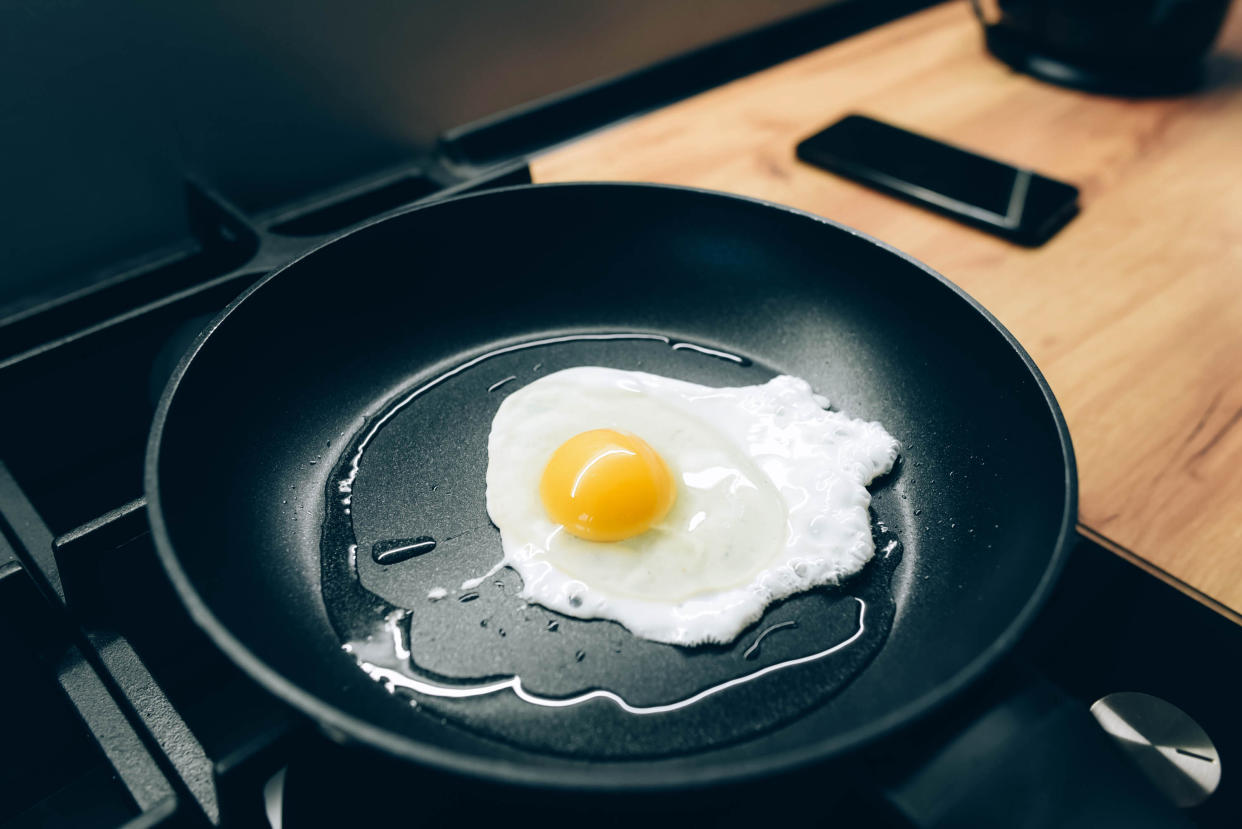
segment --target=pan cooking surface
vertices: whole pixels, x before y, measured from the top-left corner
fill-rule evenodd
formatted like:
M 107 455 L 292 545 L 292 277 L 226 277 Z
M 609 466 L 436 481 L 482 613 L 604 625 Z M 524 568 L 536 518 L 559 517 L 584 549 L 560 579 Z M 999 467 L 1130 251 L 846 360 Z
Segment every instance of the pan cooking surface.
M 796 717 L 844 688 L 883 646 L 895 613 L 893 579 L 901 561 L 900 530 L 912 516 L 891 493 L 899 470 L 872 484 L 877 554 L 862 573 L 836 588 L 813 590 L 769 607 L 763 618 L 729 645 L 681 648 L 640 639 L 612 621 L 570 618 L 519 599 L 521 578 L 505 568 L 473 584 L 501 560 L 499 531 L 486 519 L 484 474 L 491 421 L 505 395 L 546 374 L 582 364 L 640 370 L 714 386 L 755 385 L 781 373 L 779 369 L 716 347 L 653 334 L 596 333 L 545 338 L 468 358 L 449 371 L 419 380 L 358 432 L 329 478 L 322 548 L 322 591 L 333 627 L 358 663 L 394 693 L 392 703 L 442 717 L 483 735 L 544 752 L 595 758 L 656 756 L 697 750 L 743 739 Z M 411 557 L 388 564 L 387 552 L 420 539 Z
M 1016 343 L 981 309 L 939 276 L 888 247 L 812 216 L 720 194 L 646 185 L 580 184 L 519 188 L 450 200 L 390 217 L 332 242 L 266 279 L 226 311 L 178 370 L 155 418 L 145 473 L 154 540 L 173 583 L 195 620 L 251 677 L 340 736 L 419 762 L 512 782 L 631 790 L 739 780 L 838 755 L 925 714 L 976 677 L 1016 640 L 1046 595 L 1066 553 L 1077 503 L 1069 436 L 1047 386 Z M 460 592 L 431 603 L 426 593 L 486 573 L 502 554 L 485 512 L 486 435 L 501 398 L 544 372 L 590 364 L 642 370 L 708 385 L 760 384 L 776 373 L 802 377 L 848 415 L 877 420 L 903 444 L 899 469 L 872 487 L 874 523 L 884 522 L 905 547 L 891 582 L 877 560 L 840 589 L 804 594 L 776 607 L 730 647 L 678 650 L 635 640 L 614 623 L 559 620 L 538 607 L 520 608 L 515 574 L 500 572 L 465 603 Z M 636 706 L 658 704 L 734 679 L 751 669 L 822 650 L 853 635 L 858 613 L 855 596 L 868 600 L 866 625 L 891 626 L 881 645 L 861 640 L 821 659 L 769 674 L 668 714 L 628 715 L 603 697 L 557 710 L 517 699 L 512 689 L 460 701 L 387 693 L 340 646 L 375 632 L 391 608 L 409 608 L 410 647 L 421 674 L 458 686 L 518 676 L 543 698 L 568 698 L 586 689 L 607 689 Z M 395 413 L 367 446 L 352 493 L 339 493 L 335 462 L 393 400 L 497 347 L 568 334 L 629 331 L 667 337 L 750 358 L 749 366 L 654 339 L 569 342 L 507 352 L 460 370 Z M 357 572 L 350 566 L 348 524 L 324 519 L 347 494 L 357 541 Z M 770 633 L 749 661 L 744 654 L 768 627 L 797 620 Z M 370 558 L 375 543 L 390 553 L 383 567 Z

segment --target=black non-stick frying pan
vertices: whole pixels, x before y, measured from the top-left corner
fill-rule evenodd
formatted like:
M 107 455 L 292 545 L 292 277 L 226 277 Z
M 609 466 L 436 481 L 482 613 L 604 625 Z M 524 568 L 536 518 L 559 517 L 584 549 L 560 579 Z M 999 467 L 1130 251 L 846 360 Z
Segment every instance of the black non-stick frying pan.
M 717 193 L 644 185 L 578 184 L 513 188 L 417 208 L 352 232 L 267 277 L 224 311 L 186 356 L 163 395 L 149 445 L 146 485 L 156 546 L 177 591 L 197 623 L 251 676 L 335 734 L 413 761 L 502 781 L 597 789 L 663 788 L 739 779 L 841 754 L 929 712 L 984 672 L 1019 636 L 1053 585 L 1075 523 L 1076 478 L 1068 431 L 1049 389 L 1025 352 L 995 319 L 942 276 L 881 243 L 807 213 Z M 881 422 L 904 445 L 897 468 L 872 486 L 877 558 L 856 578 L 779 603 L 732 645 L 683 649 L 637 640 L 613 622 L 569 619 L 520 601 L 518 576 L 503 570 L 469 591 L 459 583 L 487 571 L 502 555 L 483 503 L 487 434 L 503 396 L 549 372 L 577 364 L 631 368 L 716 386 L 756 384 L 782 372 L 805 378 L 841 412 Z M 372 678 L 342 646 L 392 635 L 410 652 L 411 674 L 439 687 L 499 690 L 460 698 L 411 693 Z M 433 538 L 435 548 L 395 564 L 376 564 L 370 551 Z M 720 689 L 676 710 L 650 711 L 707 690 Z M 544 705 L 518 698 L 512 677 Z M 601 688 L 645 712 L 624 710 Z

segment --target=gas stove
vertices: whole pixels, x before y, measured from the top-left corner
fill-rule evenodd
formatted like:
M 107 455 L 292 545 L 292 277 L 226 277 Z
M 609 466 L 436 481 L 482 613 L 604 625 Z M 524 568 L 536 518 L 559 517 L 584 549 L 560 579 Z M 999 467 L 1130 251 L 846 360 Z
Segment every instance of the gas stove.
M 0 623 L 8 736 L 1 750 L 0 826 L 263 826 L 270 814 L 289 826 L 348 821 L 361 790 L 390 793 L 366 798 L 371 817 L 404 807 L 405 795 L 436 779 L 437 805 L 420 809 L 465 824 L 490 814 L 464 805 L 478 800 L 480 785 L 398 768 L 337 745 L 253 683 L 221 655 L 192 624 L 170 589 L 154 555 L 140 489 L 145 433 L 155 401 L 178 358 L 204 323 L 257 277 L 402 196 L 415 194 L 416 171 L 406 171 L 329 203 L 254 221 L 201 186 L 190 184 L 186 195 L 203 231 L 199 251 L 124 279 L 98 297 L 67 301 L 0 328 L 8 352 L 0 364 L 6 422 L 0 452 Z M 1185 812 L 1200 826 L 1227 826 L 1242 809 L 1242 787 L 1226 776 L 1215 786 L 1211 766 L 1242 752 L 1242 722 L 1236 712 L 1236 692 L 1220 654 L 1242 651 L 1242 628 L 1084 538 L 1079 541 L 1056 594 L 1009 663 L 940 718 L 942 726 L 866 752 L 860 782 L 833 795 L 833 813 L 894 827 L 925 822 L 929 779 L 978 775 L 979 754 L 1022 751 L 1022 729 L 999 741 L 994 730 L 973 734 L 971 725 L 1016 683 L 1077 701 L 1083 709 L 1118 692 L 1141 692 L 1172 703 L 1206 730 L 1212 753 L 1182 746 L 1184 798 L 1200 801 Z M 514 163 L 424 194 L 427 199 L 530 180 L 525 165 Z M 722 824 L 761 817 L 762 797 L 748 808 L 731 800 Z M 23 334 L 39 340 L 15 350 Z
M 207 321 L 258 278 L 355 225 L 407 205 L 531 180 L 524 162 L 503 160 L 662 99 L 675 76 L 710 85 L 791 51 L 752 45 L 720 71 L 678 63 L 637 84 L 662 95 L 637 94 L 635 82 L 447 135 L 440 160 L 419 160 L 271 210 L 242 210 L 201 180 L 186 180 L 184 202 L 192 239 L 135 265 L 99 275 L 73 292 L 0 318 L 0 692 L 8 719 L 0 751 L 0 827 L 318 826 L 410 817 L 465 826 L 520 820 L 511 806 L 526 795 L 404 766 L 337 743 L 251 681 L 198 631 L 170 589 L 150 540 L 142 490 L 142 459 L 154 404 L 181 355 Z M 1004 786 L 1003 771 L 1017 762 L 1046 763 L 1053 781 L 1058 760 L 1030 750 L 1029 737 L 1058 706 L 1093 713 L 1149 776 L 1151 792 L 1179 803 L 1194 826 L 1235 826 L 1242 811 L 1242 783 L 1219 769 L 1242 755 L 1242 724 L 1229 654 L 1242 653 L 1242 628 L 1082 537 L 1052 599 L 1014 654 L 999 669 L 928 723 L 871 747 L 845 765 L 808 771 L 731 794 L 618 804 L 564 797 L 523 814 L 566 814 L 596 823 L 626 823 L 749 825 L 773 816 L 773 805 L 810 780 L 823 823 L 897 827 L 953 825 L 945 792 Z M 822 44 L 828 37 L 803 26 L 793 50 Z M 854 14 L 833 37 L 876 23 L 881 17 Z

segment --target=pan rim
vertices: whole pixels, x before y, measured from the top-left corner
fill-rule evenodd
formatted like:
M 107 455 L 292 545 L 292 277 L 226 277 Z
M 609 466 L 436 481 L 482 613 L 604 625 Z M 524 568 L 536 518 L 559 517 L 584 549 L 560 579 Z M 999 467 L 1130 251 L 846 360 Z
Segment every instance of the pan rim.
M 356 742 L 391 756 L 483 780 L 536 788 L 590 792 L 663 791 L 721 785 L 791 772 L 858 749 L 931 714 L 975 683 L 1018 641 L 1045 604 L 1065 565 L 1075 532 L 1078 501 L 1076 461 L 1067 422 L 1047 380 L 1013 334 L 973 297 L 933 268 L 882 241 L 830 219 L 786 205 L 732 193 L 677 185 L 603 181 L 527 184 L 467 194 L 387 213 L 323 242 L 256 281 L 208 323 L 182 357 L 160 396 L 147 442 L 144 471 L 147 512 L 157 557 L 193 622 L 235 665 L 269 692 L 309 717 L 321 729 L 336 741 Z M 1066 489 L 1061 522 L 1048 564 L 1028 599 L 1001 634 L 947 680 L 883 716 L 811 745 L 722 763 L 676 763 L 685 756 L 662 761 L 583 761 L 550 768 L 451 750 L 390 731 L 343 710 L 300 687 L 260 659 L 217 618 L 195 588 L 175 552 L 161 508 L 159 462 L 164 429 L 176 392 L 198 353 L 214 333 L 245 300 L 291 268 L 323 248 L 390 219 L 456 202 L 529 189 L 570 189 L 665 190 L 738 201 L 777 210 L 849 234 L 907 262 L 954 293 L 997 331 L 1026 367 L 1048 406 L 1062 451 Z

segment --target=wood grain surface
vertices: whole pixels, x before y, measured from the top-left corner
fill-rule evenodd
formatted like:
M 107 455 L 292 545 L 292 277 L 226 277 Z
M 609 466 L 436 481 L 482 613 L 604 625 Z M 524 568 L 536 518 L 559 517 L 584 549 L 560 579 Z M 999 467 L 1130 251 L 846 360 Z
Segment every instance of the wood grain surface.
M 1236 4 L 1208 66 L 1208 83 L 1196 95 L 1139 101 L 1109 98 L 1058 88 L 1013 72 L 987 55 L 967 4 L 954 2 L 927 10 L 553 150 L 532 163 L 536 181 L 625 180 L 676 183 L 740 193 L 793 205 L 856 227 L 925 261 L 980 300 L 1017 336 L 1042 368 L 1065 412 L 1076 448 L 1081 481 L 1080 522 L 1090 534 L 1236 619 L 1242 608 L 1242 5 Z M 1041 249 L 1020 248 L 797 162 L 793 147 L 800 140 L 848 112 L 859 112 L 1075 183 L 1082 189 L 1082 213 Z

